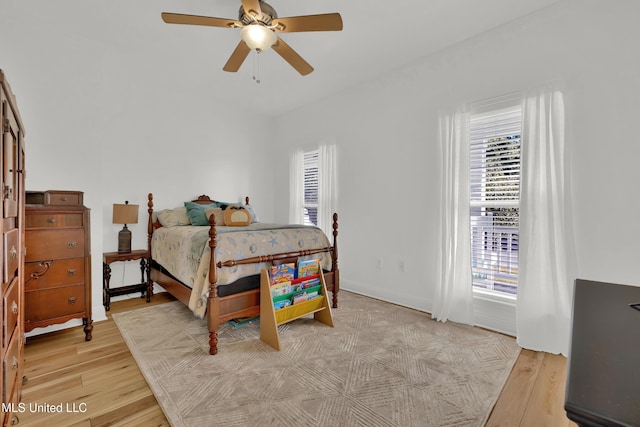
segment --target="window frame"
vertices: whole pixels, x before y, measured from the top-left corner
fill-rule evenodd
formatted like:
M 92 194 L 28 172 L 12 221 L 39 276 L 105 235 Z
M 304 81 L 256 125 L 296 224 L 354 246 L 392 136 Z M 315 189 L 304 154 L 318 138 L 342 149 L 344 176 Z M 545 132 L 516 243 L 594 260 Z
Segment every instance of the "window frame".
M 317 226 L 318 218 L 319 201 L 318 197 L 319 183 L 319 169 L 320 165 L 319 159 L 320 149 L 316 149 L 303 152 L 303 165 L 302 169 L 303 173 L 302 198 L 302 213 L 304 225 L 310 225 Z M 313 193 L 315 193 L 315 201 L 307 202 L 307 195 L 311 193 L 313 198 Z M 308 174 L 307 170 L 315 169 L 315 173 Z M 315 222 L 312 220 L 315 216 Z M 315 214 L 310 213 L 315 211 Z
M 472 287 L 476 297 L 514 303 L 517 294 L 519 251 L 519 231 L 521 163 L 522 110 L 519 95 L 509 95 L 504 97 L 476 103 L 472 109 L 469 128 L 470 164 L 470 194 L 469 199 L 472 267 Z M 517 162 L 513 161 L 517 155 Z

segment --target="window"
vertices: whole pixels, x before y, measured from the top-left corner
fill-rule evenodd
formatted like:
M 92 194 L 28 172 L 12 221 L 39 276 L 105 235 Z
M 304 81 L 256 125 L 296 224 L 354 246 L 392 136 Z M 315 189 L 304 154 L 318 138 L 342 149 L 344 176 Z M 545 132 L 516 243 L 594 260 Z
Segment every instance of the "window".
M 475 114 L 471 117 L 470 128 L 470 192 L 471 254 L 473 287 L 515 295 L 517 291 L 518 279 L 518 269 L 520 189 L 521 107 L 517 106 Z
M 305 225 L 318 225 L 318 199 L 319 165 L 319 150 L 304 152 L 303 169 L 304 167 L 304 196 L 303 200 L 304 222 Z
M 294 224 L 314 225 L 320 228 L 329 236 L 332 232 L 332 217 L 337 208 L 337 148 L 335 144 L 321 144 L 317 149 L 308 151 L 296 150 L 291 154 L 289 180 L 290 185 L 289 204 L 289 221 Z

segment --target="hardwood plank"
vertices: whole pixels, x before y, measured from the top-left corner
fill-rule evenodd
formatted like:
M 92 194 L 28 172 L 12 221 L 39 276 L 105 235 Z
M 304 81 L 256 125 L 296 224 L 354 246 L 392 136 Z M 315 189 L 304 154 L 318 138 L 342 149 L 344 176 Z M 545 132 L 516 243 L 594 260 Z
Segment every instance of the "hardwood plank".
M 24 388 L 22 403 L 30 404 L 56 403 L 86 404 L 86 412 L 66 413 L 27 412 L 20 414 L 20 426 L 61 425 L 84 427 L 89 426 L 112 425 L 169 426 L 168 422 L 146 382 L 111 317 L 111 312 L 121 312 L 174 300 L 168 295 L 158 295 L 147 305 L 144 300 L 135 299 L 112 303 L 112 311 L 108 313 L 108 321 L 94 323 L 93 341 L 85 342 L 82 326 L 29 338 L 25 347 L 25 374 L 29 377 Z
M 522 425 L 523 427 L 546 426 L 552 427 L 573 426 L 577 426 L 567 418 L 564 408 L 564 404 L 566 381 L 566 358 L 560 355 L 556 355 L 544 353 L 543 361 L 540 367 L 540 371 L 537 376 L 534 388 L 524 414 Z
M 493 427 L 509 427 L 515 425 L 519 425 L 524 413 L 534 387 L 535 381 L 541 364 L 544 357 L 542 353 L 526 350 L 521 350 L 520 354 L 488 420 L 486 425 Z
M 117 410 L 111 410 L 100 416 L 92 417 L 92 426 L 111 426 L 119 424 L 129 426 L 133 424 L 135 419 L 139 418 L 141 414 L 147 414 L 149 411 L 153 413 L 153 418 L 159 419 L 158 415 L 163 415 L 159 421 L 168 423 L 161 410 L 159 414 L 157 411 L 159 408 L 156 400 L 154 396 L 150 395 L 137 400 L 132 401 L 124 406 L 119 406 Z M 148 425 L 149 419 L 144 417 L 145 426 Z

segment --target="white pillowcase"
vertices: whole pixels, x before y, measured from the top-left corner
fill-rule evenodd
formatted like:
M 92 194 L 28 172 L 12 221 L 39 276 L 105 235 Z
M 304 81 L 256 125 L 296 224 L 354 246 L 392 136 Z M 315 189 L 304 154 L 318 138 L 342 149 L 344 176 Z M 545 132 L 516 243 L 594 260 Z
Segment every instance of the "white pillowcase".
M 165 227 L 180 226 L 189 225 L 191 224 L 185 207 L 180 207 L 173 209 L 166 209 L 158 212 L 157 215 L 158 221 Z
M 221 208 L 217 207 L 219 208 L 210 208 L 205 210 L 205 215 L 208 220 L 212 213 L 215 217 L 215 222 L 216 226 L 223 226 L 225 225 L 224 216 L 224 212 Z

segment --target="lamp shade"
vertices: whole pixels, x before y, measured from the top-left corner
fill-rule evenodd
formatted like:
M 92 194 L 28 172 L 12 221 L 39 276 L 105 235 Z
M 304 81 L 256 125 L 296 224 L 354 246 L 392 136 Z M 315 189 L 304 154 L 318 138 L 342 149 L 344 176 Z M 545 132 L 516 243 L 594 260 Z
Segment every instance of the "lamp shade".
M 126 202 L 123 204 L 113 204 L 113 224 L 136 224 L 138 221 L 138 215 L 139 205 L 131 205 Z

